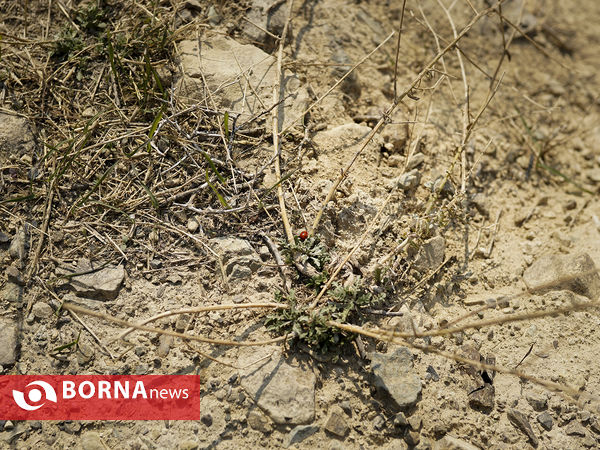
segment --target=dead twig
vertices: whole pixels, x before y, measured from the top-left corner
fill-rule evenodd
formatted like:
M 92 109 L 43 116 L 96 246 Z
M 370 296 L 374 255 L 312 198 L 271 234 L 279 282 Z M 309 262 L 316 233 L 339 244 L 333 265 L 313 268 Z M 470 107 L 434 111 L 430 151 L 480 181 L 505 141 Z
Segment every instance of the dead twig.
M 261 346 L 268 345 L 284 341 L 288 335 L 268 340 L 248 342 L 205 338 L 197 336 L 141 325 L 136 325 L 122 319 L 119 319 L 108 314 L 98 312 L 70 303 L 63 303 L 61 308 L 69 311 L 73 311 L 99 318 L 108 322 L 114 323 L 140 331 L 145 331 L 165 335 L 181 338 L 181 339 L 207 343 L 216 345 L 237 346 Z M 270 304 L 271 306 L 263 306 L 268 304 L 261 304 L 261 307 L 280 308 L 286 308 L 286 305 L 278 304 Z M 172 314 L 182 314 L 192 312 L 191 310 L 199 308 L 190 308 L 185 310 L 181 310 Z M 240 307 L 240 305 L 232 305 L 235 307 Z M 220 305 L 223 306 L 233 306 L 231 305 Z
M 294 245 L 294 238 L 287 214 L 281 177 L 281 170 L 280 166 L 281 152 L 279 138 L 279 108 L 274 107 L 271 112 L 272 117 L 273 152 L 275 160 L 275 171 L 277 187 L 277 194 L 279 202 L 281 218 L 289 245 Z M 289 0 L 288 13 L 281 37 L 279 39 L 279 44 L 277 60 L 276 81 L 273 87 L 273 98 L 274 104 L 279 104 L 282 84 L 282 71 L 283 49 L 291 16 L 293 4 L 293 0 Z

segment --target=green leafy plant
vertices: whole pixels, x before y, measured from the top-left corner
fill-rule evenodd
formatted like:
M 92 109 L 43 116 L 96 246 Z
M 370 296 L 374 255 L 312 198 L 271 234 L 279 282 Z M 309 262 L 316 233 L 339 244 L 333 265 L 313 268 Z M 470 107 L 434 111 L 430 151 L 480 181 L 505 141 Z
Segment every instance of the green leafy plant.
M 83 42 L 78 35 L 77 31 L 69 27 L 67 27 L 62 30 L 55 43 L 53 48 L 52 57 L 62 61 L 69 59 L 73 54 L 83 49 Z
M 105 11 L 94 4 L 84 8 L 82 8 L 76 11 L 74 20 L 80 27 L 83 30 L 90 34 L 96 34 L 106 29 L 107 25 L 107 19 Z
M 321 241 L 318 236 L 311 236 L 303 240 L 297 237 L 293 245 L 289 245 L 286 241 L 282 245 L 282 252 L 285 257 L 288 264 L 293 264 L 297 267 L 304 267 L 302 273 L 305 277 L 306 284 L 317 288 L 326 282 L 328 278 L 328 273 L 325 267 L 330 260 L 329 251 Z
M 381 303 L 384 299 L 384 295 L 374 295 L 365 288 L 362 279 L 358 278 L 351 286 L 346 287 L 336 284 L 329 292 L 331 300 L 319 308 L 311 310 L 307 305 L 299 305 L 293 291 L 286 295 L 279 292 L 275 295 L 276 301 L 286 303 L 290 308 L 279 310 L 267 316 L 265 323 L 267 329 L 281 335 L 291 333 L 301 342 L 324 353 L 338 349 L 349 340 L 353 335 L 343 332 L 329 323 L 334 322 L 362 325 L 364 316 L 362 309 L 374 306 Z

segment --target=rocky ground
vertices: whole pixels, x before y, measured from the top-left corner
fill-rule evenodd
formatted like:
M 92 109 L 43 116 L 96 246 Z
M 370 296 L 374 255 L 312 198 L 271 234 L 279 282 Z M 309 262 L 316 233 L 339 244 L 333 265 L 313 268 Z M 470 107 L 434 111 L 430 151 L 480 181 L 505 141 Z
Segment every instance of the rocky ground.
M 599 296 L 600 212 L 599 3 L 512 0 L 476 21 L 462 39 L 419 78 L 425 68 L 489 2 L 412 1 L 370 2 L 333 0 L 294 2 L 287 23 L 289 2 L 258 0 L 228 4 L 192 1 L 139 2 L 125 6 L 108 1 L 58 4 L 8 2 L 0 7 L 0 211 L 0 258 L 4 271 L 0 302 L 0 369 L 3 374 L 200 374 L 203 385 L 200 422 L 0 422 L 0 446 L 11 448 L 409 448 L 430 449 L 517 448 L 597 448 L 600 444 Z M 234 309 L 159 317 L 151 326 L 207 338 L 233 340 L 232 345 L 214 345 L 143 332 L 121 335 L 122 328 L 104 318 L 57 311 L 63 301 L 134 324 L 181 308 L 230 304 Z M 336 277 L 315 306 L 323 328 L 303 324 L 307 307 L 331 277 Z M 294 306 L 297 317 L 243 305 L 277 301 Z M 236 344 L 271 340 L 293 330 L 283 323 L 288 319 L 298 327 L 283 341 L 248 347 Z M 272 116 L 277 116 L 281 153 L 275 158 Z M 360 326 L 361 338 L 324 321 Z M 349 168 L 330 202 L 324 202 L 343 169 Z M 288 214 L 292 240 L 287 236 L 278 191 Z M 288 29 L 280 60 L 278 36 Z M 324 203 L 323 215 L 313 231 L 312 223 Z M 397 68 L 398 28 L 403 21 Z M 386 338 L 380 330 L 395 330 L 396 336 Z

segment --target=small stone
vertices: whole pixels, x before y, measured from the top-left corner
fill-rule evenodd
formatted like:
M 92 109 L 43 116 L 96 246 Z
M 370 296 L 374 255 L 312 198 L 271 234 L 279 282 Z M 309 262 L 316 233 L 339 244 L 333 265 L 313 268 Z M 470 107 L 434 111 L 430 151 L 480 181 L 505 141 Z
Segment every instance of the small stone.
M 538 443 L 538 439 L 534 433 L 529 422 L 524 414 L 521 412 L 512 408 L 507 411 L 507 416 L 511 423 L 518 429 L 527 436 L 529 440 L 534 447 L 537 447 Z
M 394 426 L 398 428 L 405 428 L 409 426 L 409 424 L 404 414 L 405 413 L 399 412 L 394 418 Z
M 406 443 L 410 446 L 414 447 L 418 445 L 420 441 L 420 433 L 415 431 L 407 431 L 404 436 L 404 439 Z
M 233 373 L 228 379 L 227 383 L 231 385 L 235 385 L 239 378 L 239 374 L 237 373 Z
M 11 365 L 16 362 L 17 346 L 17 325 L 12 320 L 5 318 L 0 318 L 0 365 L 5 366 Z
M 138 364 L 140 365 L 136 366 L 133 372 L 134 375 L 144 375 L 148 374 L 149 370 L 149 366 L 145 364 Z
M 397 178 L 396 181 L 398 187 L 405 191 L 410 191 L 416 189 L 419 185 L 421 178 L 420 174 L 417 170 L 413 170 L 406 173 Z
M 418 153 L 413 154 L 408 161 L 407 166 L 407 170 L 411 170 L 417 167 L 423 163 L 425 159 L 425 157 L 422 153 L 418 152 Z
M 51 306 L 44 302 L 40 301 L 35 303 L 32 308 L 32 312 L 33 316 L 37 319 L 46 319 L 52 316 L 54 312 Z
M 350 97 L 351 99 L 356 100 L 360 97 L 362 91 L 362 87 L 358 76 L 354 72 L 349 74 L 349 76 L 344 79 L 340 86 L 341 91 Z M 337 79 L 342 77 L 345 71 L 345 70 L 341 65 L 351 64 L 351 59 L 347 52 L 342 47 L 338 47 L 336 51 L 331 55 L 332 62 L 337 64 L 337 67 L 334 67 L 332 71 L 332 76 Z
M 271 254 L 269 248 L 265 245 L 261 245 L 263 246 L 260 246 L 258 251 L 260 259 L 263 261 L 266 261 L 270 259 L 271 258 Z
M 571 199 L 569 200 L 568 200 L 564 207 L 566 211 L 576 209 L 577 205 L 577 203 L 575 200 Z
M 183 279 L 182 278 L 179 274 L 175 273 L 170 273 L 165 280 L 172 284 L 181 284 Z
M 589 411 L 585 410 L 580 410 L 578 413 L 579 418 L 583 424 L 584 423 L 590 422 L 589 421 L 591 417 L 591 413 Z
M 92 106 L 87 106 L 82 112 L 82 117 L 86 118 L 90 118 L 96 115 L 97 114 L 97 110 Z
M 226 275 L 231 279 L 242 279 L 250 277 L 253 273 L 261 267 L 262 263 L 258 255 L 248 241 L 236 238 L 228 238 L 217 238 L 211 240 L 215 247 L 216 252 L 221 255 L 222 263 L 225 269 Z
M 484 217 L 489 217 L 489 200 L 483 193 L 479 193 L 474 195 L 470 200 L 470 204 L 474 206 L 477 211 Z
M 493 385 L 486 383 L 480 388 L 476 390 L 470 394 L 469 399 L 469 405 L 474 409 L 485 411 L 491 411 L 494 407 L 494 403 L 495 389 Z
M 98 433 L 89 431 L 83 433 L 81 437 L 81 445 L 83 450 L 104 450 L 107 448 L 104 444 Z
M 450 180 L 447 180 L 442 188 L 443 177 L 439 177 L 432 183 L 425 184 L 430 187 L 433 193 L 439 193 L 440 197 L 445 198 L 449 198 L 455 195 L 455 190 L 454 186 Z
M 384 428 L 385 424 L 385 418 L 381 415 L 377 415 L 373 421 L 373 425 L 376 430 L 380 430 Z
M 319 431 L 319 427 L 314 425 L 299 425 L 292 429 L 288 434 L 284 440 L 284 448 L 287 448 L 292 445 L 301 442 Z
M 584 427 L 578 422 L 576 421 L 572 421 L 564 427 L 564 430 L 567 435 L 572 436 L 577 436 L 582 437 L 586 436 L 586 432 Z
M 546 411 L 537 416 L 537 419 L 541 426 L 548 431 L 552 430 L 553 424 L 553 420 L 551 415 Z
M 59 243 L 63 242 L 65 235 L 64 231 L 62 230 L 53 230 L 51 233 L 50 238 L 53 243 Z
M 413 266 L 419 271 L 427 270 L 432 270 L 441 265 L 444 260 L 445 254 L 445 239 L 441 236 L 436 236 L 426 241 L 421 248 Z
M 187 218 L 188 220 L 186 213 L 183 211 L 177 211 L 173 213 L 173 215 L 180 223 L 185 224 L 187 223 Z
M 200 12 L 203 10 L 201 2 L 198 0 L 186 0 L 184 6 L 187 10 L 188 9 Z
M 106 266 L 100 263 L 93 263 L 85 259 L 81 259 L 75 269 L 67 268 L 56 268 L 56 274 L 69 277 L 71 287 L 76 291 L 79 296 L 101 300 L 113 300 L 117 297 L 125 277 L 125 270 L 122 265 L 116 266 Z M 82 274 L 74 276 L 72 274 Z
M 4 430 L 10 430 L 14 429 L 14 425 L 12 421 L 8 420 L 7 420 L 4 425 Z
M 24 260 L 26 254 L 28 243 L 28 232 L 26 227 L 22 227 L 15 235 L 11 242 L 10 246 L 8 251 L 10 256 L 20 262 Z
M 441 439 L 433 444 L 432 450 L 480 450 L 479 448 L 463 440 L 457 438 L 453 436 L 447 434 Z
M 29 424 L 30 428 L 33 430 L 38 430 L 42 429 L 42 423 L 39 421 L 31 421 Z
M 247 420 L 248 424 L 251 428 L 264 433 L 269 433 L 272 431 L 272 427 L 267 417 L 263 414 L 255 409 L 253 409 L 248 413 Z
M 569 423 L 575 419 L 575 413 L 573 412 L 567 412 L 563 409 L 560 414 L 558 418 L 559 426 L 562 427 Z
M 426 370 L 428 376 L 435 382 L 439 381 L 439 376 L 433 366 L 429 365 Z
M 350 402 L 347 400 L 340 402 L 339 405 L 342 409 L 349 417 L 352 416 L 352 408 Z
M 417 403 L 421 390 L 421 381 L 413 369 L 413 357 L 409 350 L 405 347 L 400 347 L 391 354 L 370 353 L 372 371 L 374 379 L 374 384 L 383 397 L 392 402 L 393 406 L 403 410 L 409 408 Z
M 349 428 L 346 422 L 346 417 L 342 409 L 339 406 L 335 405 L 329 408 L 328 415 L 324 427 L 325 430 L 337 436 L 341 437 L 345 437 L 349 430 Z
M 595 439 L 591 436 L 589 436 L 589 435 L 585 437 L 582 442 L 582 445 L 588 448 L 592 448 L 592 447 L 596 448 L 597 447 L 597 443 Z
M 399 167 L 403 164 L 404 158 L 402 155 L 397 154 L 393 154 L 388 157 L 387 162 L 390 167 Z M 389 143 L 384 144 L 385 148 L 389 152 L 393 151 L 393 144 L 388 142 Z
M 2 292 L 3 299 L 10 303 L 20 303 L 22 296 L 23 288 L 16 284 L 11 282 L 7 282 Z
M 274 35 L 278 36 L 282 33 L 285 21 L 286 8 L 282 7 L 282 5 L 274 0 L 253 0 L 250 9 L 247 13 L 248 22 L 243 25 L 242 30 L 243 34 L 252 41 L 262 44 L 272 44 L 272 38 L 262 30 L 267 31 Z M 253 24 L 259 25 L 259 28 Z
M 196 232 L 198 230 L 199 226 L 199 225 L 198 221 L 194 218 L 190 218 L 187 222 L 187 229 L 192 233 Z
M 229 277 L 231 280 L 235 280 L 246 279 L 252 276 L 252 271 L 249 267 L 238 264 L 234 264 L 230 273 L 229 272 Z
M 212 426 L 213 422 L 213 418 L 212 415 L 207 413 L 208 414 L 203 414 L 200 419 L 202 423 L 208 427 Z
M 592 417 L 589 422 L 589 425 L 592 431 L 597 434 L 600 434 L 600 422 L 596 417 Z
M 486 295 L 484 294 L 482 295 L 475 295 L 467 297 L 463 299 L 463 304 L 466 306 L 470 306 L 481 305 L 485 304 L 486 300 Z
M 596 184 L 600 183 L 600 170 L 599 168 L 595 168 L 587 171 L 587 176 L 589 180 Z
M 24 286 L 25 284 L 23 277 L 20 271 L 15 267 L 11 265 L 7 267 L 6 272 L 5 270 L 7 277 L 8 281 L 16 284 L 20 286 Z
M 587 253 L 582 253 L 577 255 L 559 256 L 561 255 L 546 255 L 541 257 L 532 264 L 523 274 L 523 279 L 529 291 L 533 293 L 544 293 L 552 290 L 565 289 L 585 296 L 593 300 L 597 299 L 600 295 L 600 276 L 597 272 L 594 262 Z
M 157 350 L 157 354 L 158 356 L 163 358 L 167 356 L 169 354 L 170 348 L 173 342 L 173 336 L 163 335 L 162 334 L 159 338 L 159 345 Z
M 404 174 L 400 176 L 397 180 L 398 187 L 399 187 L 405 191 L 411 191 L 415 189 L 419 186 L 421 176 L 419 172 L 415 170 Z
M 0 244 L 5 244 L 9 242 L 11 240 L 9 235 L 5 233 L 0 231 Z
M 421 429 L 422 425 L 422 420 L 420 416 L 418 416 L 412 415 L 408 420 L 408 421 L 410 428 L 414 431 L 418 431 Z
M 198 443 L 190 439 L 185 439 L 181 441 L 180 441 L 177 447 L 181 450 L 197 450 L 199 446 L 198 447 Z
M 160 269 L 162 266 L 162 261 L 161 261 L 157 259 L 151 259 L 149 265 L 150 263 L 150 268 L 156 270 L 156 269 Z
M 208 10 L 207 17 L 209 21 L 210 24 L 214 26 L 218 25 L 222 20 L 221 16 L 212 5 L 211 5 Z
M 546 409 L 547 409 L 547 398 L 546 396 L 530 394 L 526 398 L 528 402 L 535 411 L 542 411 Z
M 183 332 L 188 326 L 188 321 L 189 323 L 190 316 L 189 316 L 185 314 L 179 314 L 177 318 L 175 325 L 175 330 L 179 332 Z
M 81 423 L 77 421 L 66 421 L 64 425 L 64 431 L 65 431 L 70 434 L 74 434 L 78 433 L 81 429 Z

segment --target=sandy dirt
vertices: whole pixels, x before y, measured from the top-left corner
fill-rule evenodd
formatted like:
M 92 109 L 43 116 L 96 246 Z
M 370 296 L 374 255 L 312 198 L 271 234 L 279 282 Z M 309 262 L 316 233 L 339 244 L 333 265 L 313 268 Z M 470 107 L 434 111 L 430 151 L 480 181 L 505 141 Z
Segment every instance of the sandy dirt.
M 28 42 L 43 40 L 48 5 L 30 1 L 29 31 L 22 32 L 21 5 L 0 6 L 0 29 L 11 66 L 0 70 L 0 104 L 4 130 L 15 127 L 17 138 L 6 131 L 0 141 L 1 261 L 6 270 L 0 306 L 7 328 L 19 324 L 15 361 L 4 365 L 2 374 L 200 374 L 202 382 L 201 422 L 0 422 L 0 446 L 11 448 L 284 448 L 299 426 L 312 425 L 315 429 L 289 448 L 494 448 L 597 448 L 600 444 L 599 313 L 597 307 L 536 318 L 526 315 L 598 301 L 595 268 L 579 286 L 561 279 L 545 292 L 533 292 L 525 274 L 548 254 L 563 258 L 569 271 L 575 256 L 585 254 L 600 267 L 600 171 L 599 44 L 600 2 L 508 1 L 501 11 L 523 31 L 516 32 L 494 12 L 480 19 L 454 49 L 450 50 L 401 102 L 362 151 L 365 140 L 394 100 L 394 81 L 400 94 L 472 18 L 489 3 L 456 1 L 446 15 L 450 2 L 407 1 L 397 69 L 394 65 L 402 1 L 295 1 L 283 54 L 284 75 L 290 77 L 284 111 L 293 117 L 324 95 L 337 80 L 395 31 L 394 36 L 361 64 L 281 139 L 283 193 L 294 236 L 309 228 L 341 170 L 361 151 L 314 230 L 329 254 L 328 274 L 365 238 L 336 278 L 346 287 L 357 281 L 385 301 L 360 323 L 365 331 L 383 328 L 406 333 L 435 331 L 472 312 L 462 323 L 479 323 L 451 334 L 407 338 L 404 344 L 364 336 L 323 353 L 298 340 L 261 348 L 205 345 L 137 331 L 114 343 L 122 328 L 96 317 L 82 316 L 98 341 L 67 315 L 57 318 L 40 304 L 55 308 L 64 300 L 135 323 L 169 310 L 208 305 L 270 302 L 289 283 L 300 302 L 310 303 L 317 293 L 288 261 L 283 279 L 262 235 L 266 234 L 282 252 L 286 238 L 277 201 L 270 112 L 257 119 L 247 107 L 231 156 L 235 169 L 257 176 L 251 187 L 228 197 L 234 212 L 213 213 L 225 208 L 214 194 L 218 181 L 203 160 L 175 177 L 144 156 L 117 167 L 108 182 L 77 203 L 112 160 L 108 153 L 66 170 L 64 189 L 47 177 L 62 159 L 41 158 L 63 139 L 71 138 L 85 126 L 76 115 L 90 107 L 100 111 L 113 96 L 108 65 L 92 59 L 67 114 L 52 112 L 61 93 L 9 73 L 18 60 L 42 72 L 44 47 Z M 234 5 L 174 1 L 157 3 L 177 32 L 160 66 L 179 111 L 198 101 L 210 110 L 241 112 L 238 104 L 218 89 L 205 60 L 198 75 L 188 77 L 185 60 L 196 51 L 181 42 L 223 42 L 224 38 L 262 49 L 275 65 L 278 45 L 247 21 L 263 17 L 249 1 Z M 241 310 L 160 318 L 152 326 L 217 339 L 261 340 L 278 337 L 264 327 L 265 310 Z M 401 409 L 376 387 L 371 351 L 389 355 L 407 346 L 414 358 L 410 369 L 422 383 L 416 403 Z M 113 299 L 78 297 L 58 275 L 57 268 L 82 258 L 111 261 L 127 272 Z M 293 406 L 294 420 L 286 424 L 258 398 L 257 385 L 265 377 L 263 356 L 289 364 L 289 377 L 299 376 L 297 395 L 312 395 L 312 403 Z M 186 118 L 180 130 L 165 122 L 150 153 L 209 123 Z M 142 129 L 138 136 L 118 140 L 119 145 L 145 144 L 153 115 L 140 113 L 122 129 Z M 268 29 L 277 35 L 285 22 L 287 3 L 270 2 Z M 524 375 L 481 370 L 458 362 L 451 355 L 480 360 Z M 43 246 L 35 256 L 49 191 L 56 191 Z M 164 194 L 155 210 L 136 180 L 142 179 Z M 28 193 L 27 171 L 33 167 L 44 175 L 31 181 L 36 200 L 6 201 Z M 30 239 L 21 256 L 10 245 L 27 223 Z M 69 21 L 53 3 L 50 37 Z M 98 205 L 112 202 L 127 213 L 105 227 L 114 211 L 99 213 Z M 203 149 L 227 161 L 219 137 Z M 77 347 L 54 355 L 52 350 L 81 336 Z M 245 99 L 257 95 L 272 104 L 272 96 L 239 88 Z M 52 68 L 65 78 L 70 67 L 54 61 Z M 258 64 L 239 84 L 263 75 Z M 13 266 L 26 280 L 18 283 L 8 268 Z M 64 10 L 73 17 L 78 6 L 69 1 Z M 113 138 L 109 131 L 83 145 Z M 442 253 L 428 246 L 441 236 Z M 32 100 L 37 88 L 47 107 Z M 410 244 L 394 254 L 393 249 L 409 237 Z M 98 100 L 88 101 L 97 79 Z M 197 190 L 174 200 L 171 196 L 193 188 Z M 136 217 L 135 230 L 123 217 Z M 88 182 L 77 191 L 78 177 Z

